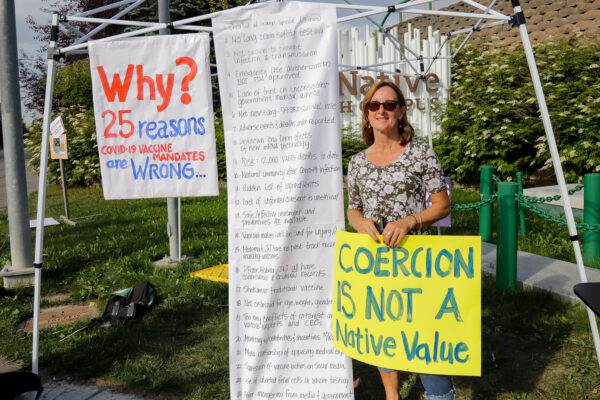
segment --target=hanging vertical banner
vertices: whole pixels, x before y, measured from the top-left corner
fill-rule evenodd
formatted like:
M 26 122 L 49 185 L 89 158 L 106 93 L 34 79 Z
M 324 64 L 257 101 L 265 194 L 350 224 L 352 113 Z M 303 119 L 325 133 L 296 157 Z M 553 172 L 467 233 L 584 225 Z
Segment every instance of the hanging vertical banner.
M 269 398 L 303 398 L 308 399 L 353 398 L 351 360 L 334 348 L 332 335 L 333 253 L 336 227 L 344 227 L 342 174 L 337 69 L 336 13 L 333 5 L 292 2 L 272 2 L 225 11 L 212 20 L 224 120 L 228 182 L 230 325 L 230 374 L 232 399 Z
M 96 128 L 104 197 L 108 199 L 205 196 L 218 195 L 218 183 L 209 59 L 209 34 L 199 33 L 192 35 L 155 36 L 116 41 L 92 42 L 89 46 Z

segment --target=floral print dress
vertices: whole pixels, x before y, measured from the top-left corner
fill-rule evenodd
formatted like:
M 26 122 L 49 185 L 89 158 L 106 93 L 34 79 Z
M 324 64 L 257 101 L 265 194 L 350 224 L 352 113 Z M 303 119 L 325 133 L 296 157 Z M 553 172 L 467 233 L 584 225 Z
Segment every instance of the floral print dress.
M 432 148 L 421 140 L 413 139 L 408 144 L 404 152 L 394 162 L 384 166 L 375 166 L 367 158 L 364 150 L 356 154 L 351 158 L 348 169 L 347 180 L 349 203 L 348 208 L 361 210 L 365 218 L 378 217 L 385 217 L 390 221 L 397 220 L 419 212 L 425 209 L 426 197 L 427 193 L 434 194 L 447 189 L 441 164 Z M 429 234 L 428 230 L 426 228 L 412 230 L 409 234 Z

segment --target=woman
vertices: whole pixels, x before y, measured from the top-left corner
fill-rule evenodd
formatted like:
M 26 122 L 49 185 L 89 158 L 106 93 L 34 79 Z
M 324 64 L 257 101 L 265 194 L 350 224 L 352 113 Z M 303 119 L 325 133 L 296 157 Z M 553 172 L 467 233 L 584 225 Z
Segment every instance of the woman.
M 424 142 L 414 139 L 414 130 L 407 120 L 405 99 L 401 91 L 394 83 L 385 81 L 374 84 L 361 102 L 363 139 L 369 147 L 351 158 L 348 170 L 348 188 L 349 204 L 347 213 L 350 224 L 360 233 L 368 234 L 374 241 L 380 243 L 377 235 L 381 232 L 383 242 L 390 247 L 398 246 L 406 234 L 428 234 L 427 227 L 450 213 L 450 204 L 441 165 L 432 149 Z M 454 400 L 454 390 L 450 376 L 419 374 L 426 391 L 425 397 L 429 399 Z M 386 400 L 399 399 L 398 371 L 379 368 L 386 393 Z M 431 205 L 425 209 L 426 191 L 431 195 Z

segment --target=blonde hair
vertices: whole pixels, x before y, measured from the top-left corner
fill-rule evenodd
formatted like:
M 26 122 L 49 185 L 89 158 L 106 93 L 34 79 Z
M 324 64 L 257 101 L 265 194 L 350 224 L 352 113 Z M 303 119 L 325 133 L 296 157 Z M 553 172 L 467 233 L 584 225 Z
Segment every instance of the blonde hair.
M 374 136 L 373 129 L 368 120 L 368 114 L 369 112 L 367 108 L 376 91 L 383 87 L 389 87 L 394 90 L 398 99 L 398 107 L 406 107 L 406 102 L 403 93 L 397 85 L 389 81 L 380 81 L 371 86 L 360 105 L 362 112 L 362 119 L 361 124 L 363 140 L 368 145 L 374 144 Z M 398 128 L 400 136 L 400 144 L 405 145 L 411 141 L 414 136 L 415 132 L 413 128 L 407 120 L 406 111 L 399 121 Z

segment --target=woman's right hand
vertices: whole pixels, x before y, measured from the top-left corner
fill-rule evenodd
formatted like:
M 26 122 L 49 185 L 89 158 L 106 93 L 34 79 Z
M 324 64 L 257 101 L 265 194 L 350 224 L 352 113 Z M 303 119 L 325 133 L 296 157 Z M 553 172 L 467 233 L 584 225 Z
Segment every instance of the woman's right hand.
M 380 239 L 376 236 L 379 234 L 375 226 L 375 223 L 377 219 L 376 217 L 369 218 L 365 218 L 360 210 L 354 209 L 348 209 L 348 219 L 351 226 L 359 233 L 368 234 L 376 243 L 380 243 Z

